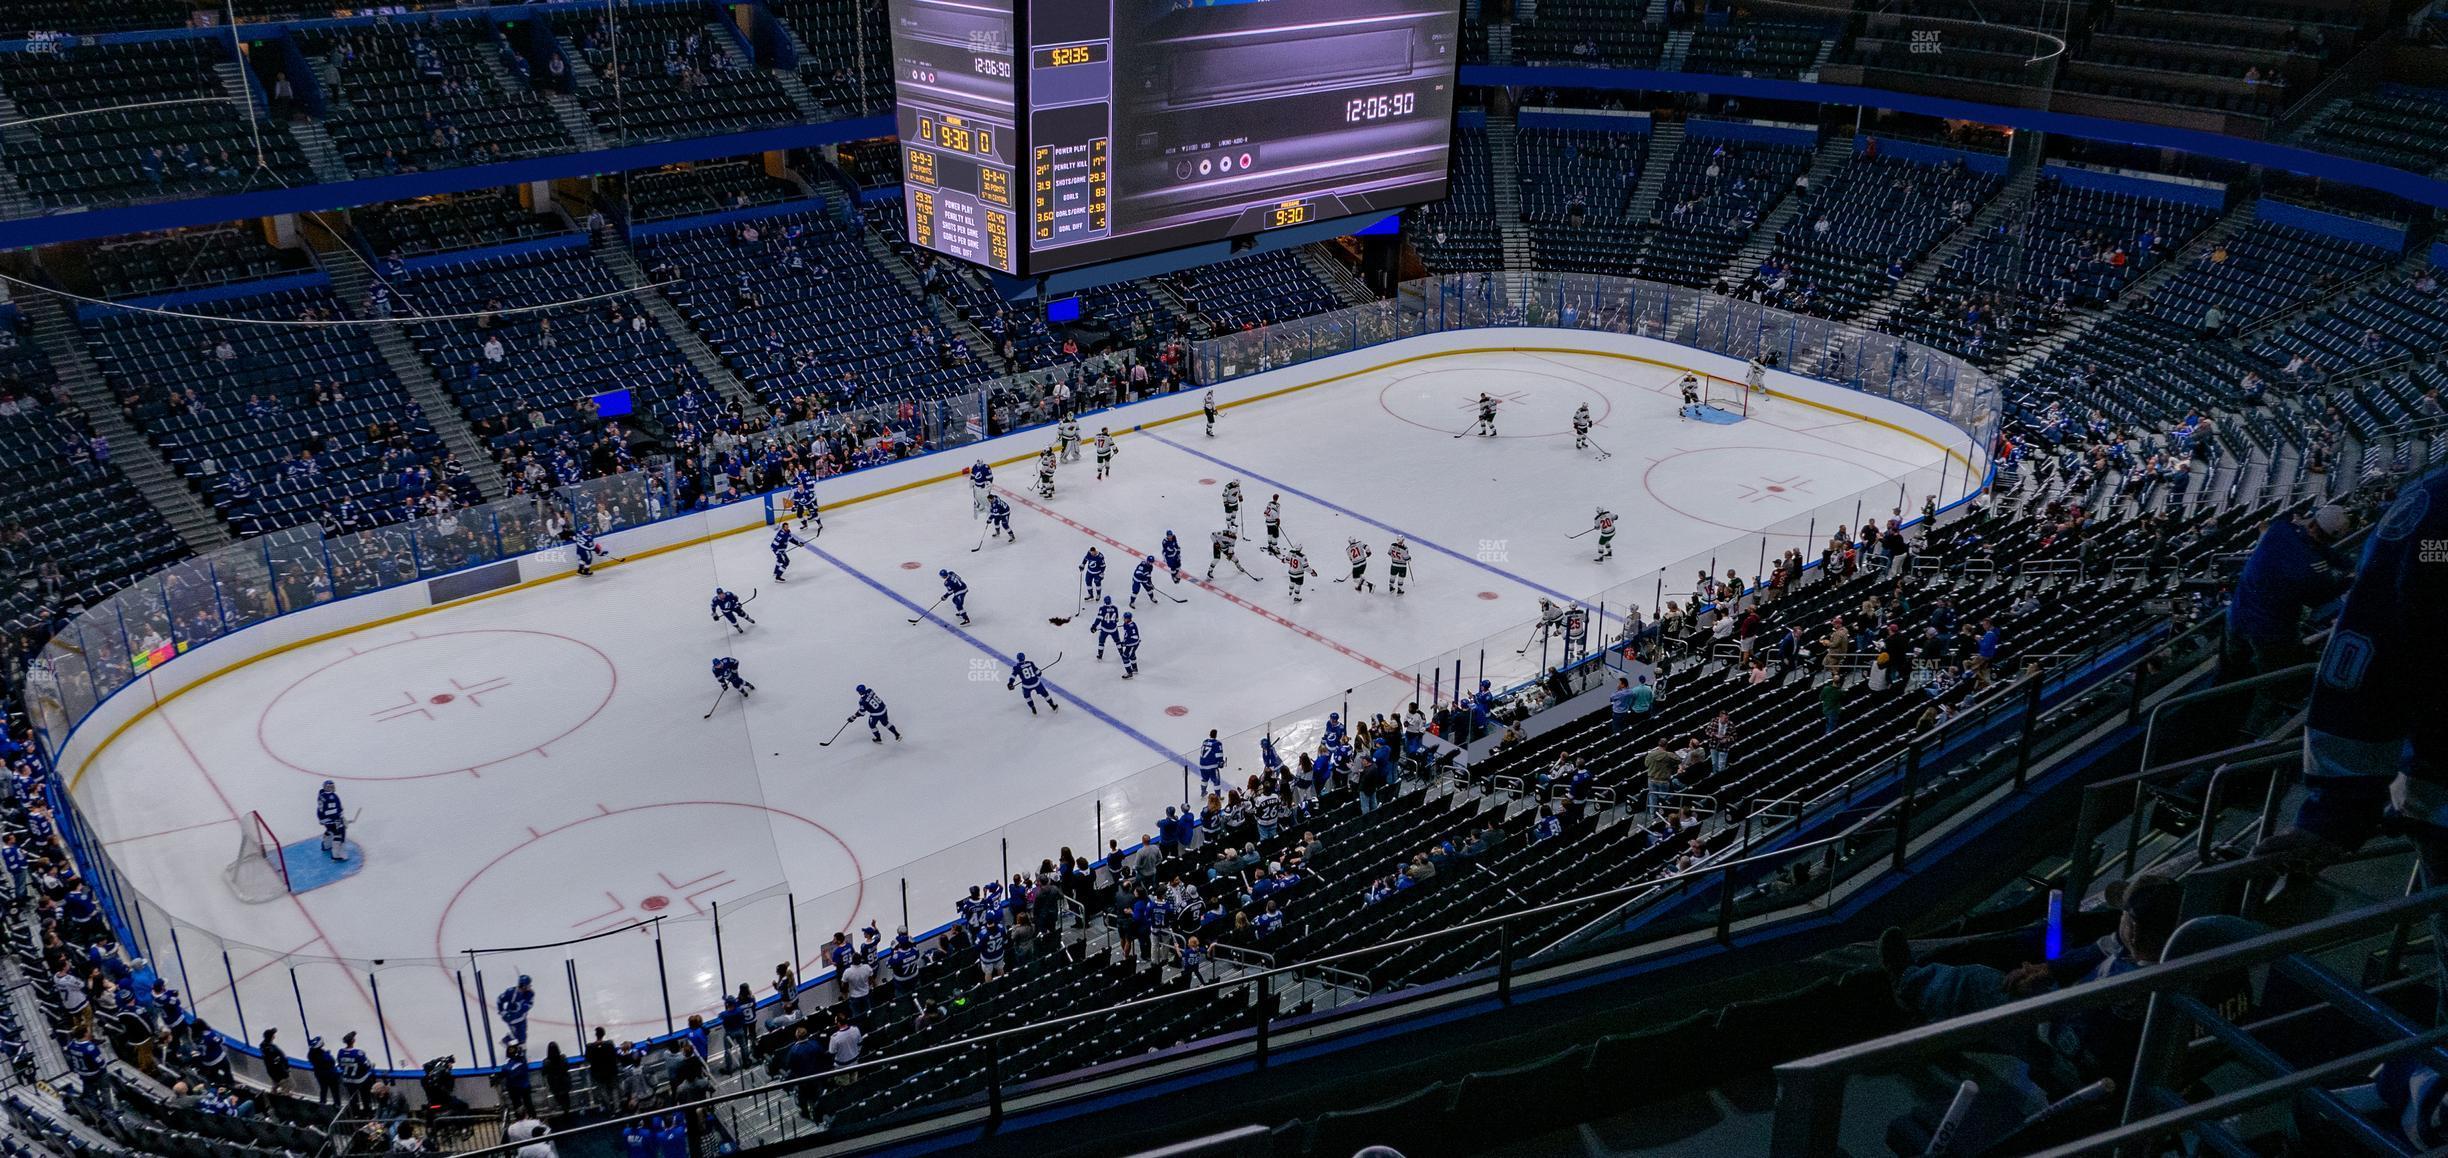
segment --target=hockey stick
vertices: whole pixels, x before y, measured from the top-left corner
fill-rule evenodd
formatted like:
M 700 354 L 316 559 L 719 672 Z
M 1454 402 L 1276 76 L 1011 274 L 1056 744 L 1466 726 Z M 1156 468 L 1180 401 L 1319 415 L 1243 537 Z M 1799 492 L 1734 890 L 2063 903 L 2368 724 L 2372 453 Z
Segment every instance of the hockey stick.
M 1597 461 L 1606 461 L 1613 457 L 1612 453 L 1593 441 L 1589 441 L 1588 446 L 1597 452 Z
M 1049 617 L 1049 623 L 1056 626 L 1064 626 L 1079 616 L 1085 606 L 1086 594 L 1083 573 L 1083 581 L 1075 587 L 1077 598 L 1073 612 L 1063 616 Z
M 819 747 L 828 746 L 840 738 L 851 722 L 855 721 L 858 717 L 858 713 L 852 713 L 836 731 L 831 738 L 820 742 Z
M 702 718 L 709 719 L 731 689 L 728 684 L 722 684 L 718 690 L 717 700 L 709 708 Z
M 1565 536 L 1569 540 L 1578 539 L 1599 529 L 1594 526 L 1573 534 Z
M 742 601 L 742 605 L 753 603 L 761 592 L 759 588 L 752 588 L 751 595 Z
M 976 553 L 982 550 L 983 544 L 992 532 L 991 524 L 987 529 L 982 532 L 978 543 L 971 548 L 971 553 Z
M 1150 590 L 1152 594 L 1160 595 L 1178 604 L 1185 604 L 1189 601 L 1183 597 L 1174 596 L 1151 585 Z
M 912 625 L 918 624 L 937 606 L 941 605 L 950 596 L 947 594 L 939 597 L 924 610 L 919 617 L 910 619 L 906 622 Z
M 1534 628 L 1533 633 L 1529 641 L 1516 651 L 1516 655 L 1525 654 L 1529 646 L 1538 642 L 1547 635 L 1548 627 L 1543 623 Z

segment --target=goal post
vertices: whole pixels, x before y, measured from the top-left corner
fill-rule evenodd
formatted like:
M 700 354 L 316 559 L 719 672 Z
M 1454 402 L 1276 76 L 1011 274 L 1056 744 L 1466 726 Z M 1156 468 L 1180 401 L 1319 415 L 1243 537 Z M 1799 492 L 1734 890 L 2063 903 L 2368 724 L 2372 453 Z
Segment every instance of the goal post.
M 240 844 L 236 856 L 224 871 L 225 880 L 240 900 L 250 903 L 264 903 L 291 894 L 293 888 L 281 842 L 259 811 L 249 811 L 241 820 Z
M 1756 395 L 1743 381 L 1711 375 L 1702 375 L 1702 406 L 1735 418 L 1747 418 Z

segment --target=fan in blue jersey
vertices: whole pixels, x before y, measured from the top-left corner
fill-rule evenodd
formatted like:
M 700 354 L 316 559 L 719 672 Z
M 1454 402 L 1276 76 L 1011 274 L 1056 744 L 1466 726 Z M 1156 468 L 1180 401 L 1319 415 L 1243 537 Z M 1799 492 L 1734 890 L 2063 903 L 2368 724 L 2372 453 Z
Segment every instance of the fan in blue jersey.
M 1323 741 L 1330 746 L 1342 743 L 1346 733 L 1346 727 L 1338 712 L 1331 712 L 1323 728 Z
M 1140 630 L 1132 615 L 1126 612 L 1121 617 L 1119 632 L 1116 641 L 1118 655 L 1124 666 L 1124 679 L 1133 678 L 1138 672 L 1137 654 L 1141 639 Z
M 501 1018 L 511 1040 L 521 1044 L 527 1042 L 529 1017 L 536 1001 L 536 996 L 530 976 L 521 974 L 513 986 L 505 989 L 497 998 L 496 1013 Z
M 966 625 L 972 621 L 964 608 L 969 588 L 965 581 L 950 569 L 939 569 L 939 578 L 943 581 L 944 587 L 943 599 L 949 601 L 961 624 Z
M 1008 935 L 998 914 L 990 917 L 977 931 L 977 954 L 983 980 L 990 982 L 998 980 L 1002 976 L 1009 945 Z
M 2448 467 L 2406 485 L 2375 527 L 2328 644 L 2312 691 L 2305 743 L 2305 797 L 2292 828 L 2263 841 L 2255 856 L 2304 857 L 2312 868 L 2356 850 L 2393 818 L 2393 830 L 2414 840 L 2426 888 L 2448 879 L 2448 714 L 2438 710 L 2437 671 L 2440 656 L 2448 651 Z M 2433 915 L 2433 939 L 2448 969 L 2448 923 Z
M 787 524 L 777 524 L 770 546 L 774 561 L 773 576 L 777 582 L 785 581 L 787 571 L 791 564 L 790 552 L 793 547 L 811 545 L 797 536 Z
M 857 705 L 851 718 L 855 720 L 858 716 L 863 714 L 871 731 L 871 740 L 881 744 L 884 732 L 889 731 L 897 741 L 903 738 L 890 720 L 886 704 L 876 692 L 866 685 L 862 684 L 856 687 Z
M 711 601 L 711 617 L 719 622 L 728 622 L 736 632 L 744 634 L 744 627 L 740 626 L 742 619 L 751 624 L 757 623 L 753 617 L 745 612 L 742 600 L 734 593 L 717 586 Z
M 1011 518 L 1012 510 L 1009 504 L 998 495 L 989 494 L 987 507 L 989 528 L 989 536 L 999 533 L 1009 542 L 1017 542 L 1011 526 Z
M 797 473 L 794 479 L 791 501 L 801 528 L 813 527 L 816 534 L 821 535 L 823 528 L 819 503 L 815 494 L 815 479 L 811 473 L 803 469 Z
M 711 665 L 712 674 L 720 687 L 736 690 L 746 699 L 756 686 L 741 677 L 739 662 L 734 657 L 725 656 L 715 658 Z
M 1156 602 L 1156 589 L 1153 580 L 1156 563 L 1155 557 L 1142 555 L 1138 560 L 1132 572 L 1129 605 L 1135 608 L 1139 597 L 1144 593 L 1150 598 L 1151 606 Z
M 1100 550 L 1092 545 L 1084 556 L 1080 564 L 1083 588 L 1086 597 L 1095 598 L 1101 595 L 1106 565 L 1105 559 Z
M 596 557 L 604 553 L 591 530 L 584 527 L 577 527 L 572 534 L 573 549 L 578 561 L 576 572 L 582 576 L 592 576 L 591 564 Z
M 1110 596 L 1104 596 L 1094 615 L 1091 625 L 1097 648 L 1096 657 L 1101 660 L 1104 656 L 1106 644 L 1119 636 L 1120 609 L 1112 603 Z
M 1059 706 L 1043 683 L 1041 668 L 1027 658 L 1024 653 L 1016 654 L 1010 676 L 1007 680 L 1007 690 L 1018 689 L 1033 715 L 1038 713 L 1034 697 L 1043 697 L 1049 709 L 1059 711 Z
M 1223 788 L 1222 772 L 1225 762 L 1223 746 L 1215 729 L 1211 729 L 1206 739 L 1202 742 L 1198 757 L 1198 768 L 1202 786 L 1214 788 L 1219 791 Z M 1261 740 L 1268 752 L 1272 752 L 1271 742 Z
M 333 861 L 346 861 L 346 840 L 347 818 L 333 780 L 326 779 L 322 784 L 317 797 L 316 816 L 322 827 L 321 848 Z
M 1167 530 L 1160 547 L 1164 562 L 1173 582 L 1177 584 L 1181 581 L 1182 561 L 1182 549 L 1175 535 L 1171 530 Z

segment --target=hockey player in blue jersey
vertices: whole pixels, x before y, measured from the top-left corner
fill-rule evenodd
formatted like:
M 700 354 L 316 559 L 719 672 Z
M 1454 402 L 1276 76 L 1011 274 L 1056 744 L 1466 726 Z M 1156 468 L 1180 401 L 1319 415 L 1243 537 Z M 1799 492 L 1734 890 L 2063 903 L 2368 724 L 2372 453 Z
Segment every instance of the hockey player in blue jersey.
M 1222 771 L 1225 763 L 1224 750 L 1216 729 L 1211 729 L 1206 739 L 1202 742 L 1198 757 L 1198 766 L 1201 784 L 1219 791 L 1223 789 Z M 1272 754 L 1271 742 L 1261 740 L 1267 751 Z
M 1097 649 L 1096 658 L 1103 659 L 1107 642 L 1117 639 L 1119 635 L 1120 609 L 1112 603 L 1110 596 L 1103 596 L 1100 604 L 1096 609 L 1091 626 Z
M 592 576 L 591 564 L 597 556 L 605 553 L 591 531 L 583 526 L 575 529 L 572 533 L 572 541 L 573 549 L 578 561 L 576 572 L 582 576 Z
M 939 569 L 939 577 L 944 583 L 944 593 L 939 601 L 949 601 L 961 624 L 967 625 L 972 621 L 964 608 L 969 588 L 965 581 L 950 569 Z
M 1141 639 L 1140 630 L 1132 615 L 1126 612 L 1121 616 L 1120 627 L 1116 642 L 1119 657 L 1124 666 L 1123 679 L 1133 678 L 1138 672 L 1137 655 Z
M 1279 776 L 1284 770 L 1285 765 L 1277 750 L 1271 734 L 1262 736 L 1260 743 L 1262 766 L 1269 777 Z
M 999 533 L 1009 542 L 1017 542 L 1011 526 L 1011 518 L 1012 510 L 1009 504 L 998 495 L 989 494 L 988 499 L 988 537 Z
M 1080 563 L 1083 591 L 1086 598 L 1096 598 L 1101 595 L 1106 566 L 1105 558 L 1097 547 L 1091 546 Z
M 993 473 L 991 468 L 983 459 L 974 462 L 967 472 L 972 489 L 973 512 L 984 511 L 988 508 L 993 482 Z
M 523 1045 L 528 1039 L 528 1025 L 530 1014 L 536 1002 L 536 995 L 530 976 L 521 974 L 513 986 L 505 989 L 497 998 L 496 1011 L 512 1040 Z
M 778 582 L 786 581 L 786 573 L 791 564 L 790 552 L 794 547 L 811 545 L 806 541 L 799 538 L 786 523 L 777 524 L 770 546 L 774 560 L 773 577 Z
M 717 586 L 711 601 L 711 617 L 719 622 L 728 622 L 737 633 L 745 634 L 739 623 L 743 619 L 750 624 L 756 623 L 753 617 L 744 611 L 743 601 L 735 594 Z
M 738 661 L 734 657 L 725 656 L 715 658 L 711 665 L 712 674 L 721 688 L 738 691 L 745 699 L 757 686 L 741 677 Z
M 797 516 L 799 526 L 803 529 L 813 526 L 815 534 L 821 535 L 823 528 L 819 504 L 814 491 L 815 478 L 811 472 L 802 469 L 795 475 L 791 497 L 792 506 Z
M 1167 530 L 1160 547 L 1165 565 L 1170 573 L 1172 581 L 1177 584 L 1181 581 L 1182 563 L 1182 549 L 1175 535 L 1171 530 Z
M 316 817 L 322 827 L 321 850 L 334 861 L 346 861 L 346 840 L 347 818 L 333 780 L 326 779 L 322 784 L 317 796 Z
M 1132 572 L 1129 605 L 1135 608 L 1139 597 L 1145 592 L 1153 606 L 1157 601 L 1156 590 L 1153 580 L 1156 563 L 1155 557 L 1142 555 L 1138 560 Z
M 878 694 L 866 685 L 862 684 L 856 687 L 857 707 L 851 718 L 855 720 L 860 715 L 864 715 L 871 732 L 871 740 L 881 744 L 884 732 L 889 731 L 897 741 L 903 739 L 896 727 L 890 722 L 887 706 Z
M 1043 697 L 1049 709 L 1059 711 L 1059 705 L 1043 685 L 1042 669 L 1027 658 L 1025 653 L 1015 654 L 1015 660 L 1010 676 L 1007 680 L 1007 690 L 1018 688 L 1033 715 L 1038 713 L 1033 696 Z

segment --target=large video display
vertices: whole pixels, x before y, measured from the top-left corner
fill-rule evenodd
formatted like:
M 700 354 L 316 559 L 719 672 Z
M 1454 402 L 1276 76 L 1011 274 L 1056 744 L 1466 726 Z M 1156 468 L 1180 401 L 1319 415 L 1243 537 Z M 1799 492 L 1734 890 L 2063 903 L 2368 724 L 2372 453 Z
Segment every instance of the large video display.
M 1454 0 L 1005 0 L 1000 4 L 946 0 L 891 0 L 908 227 L 916 244 L 1013 274 L 1036 274 L 1440 198 L 1445 192 L 1460 23 Z

